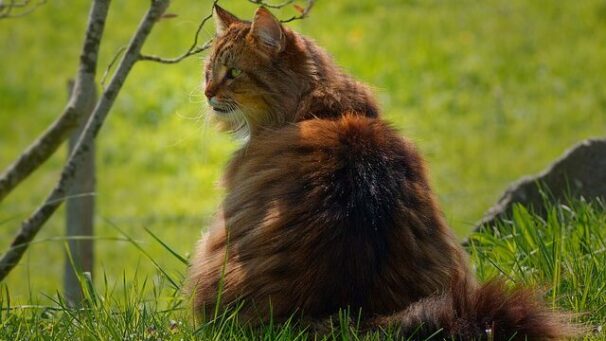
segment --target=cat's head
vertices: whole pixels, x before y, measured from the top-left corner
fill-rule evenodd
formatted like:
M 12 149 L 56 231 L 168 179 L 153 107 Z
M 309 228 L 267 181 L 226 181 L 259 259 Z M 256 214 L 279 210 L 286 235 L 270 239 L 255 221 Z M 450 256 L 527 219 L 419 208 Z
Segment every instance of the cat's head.
M 285 27 L 264 7 L 258 8 L 252 21 L 244 21 L 216 5 L 214 15 L 217 36 L 205 64 L 205 95 L 212 111 L 216 117 L 228 129 L 245 135 L 259 127 L 280 125 L 289 121 L 288 114 L 294 112 L 301 94 L 305 89 L 305 61 L 303 41 L 296 34 Z

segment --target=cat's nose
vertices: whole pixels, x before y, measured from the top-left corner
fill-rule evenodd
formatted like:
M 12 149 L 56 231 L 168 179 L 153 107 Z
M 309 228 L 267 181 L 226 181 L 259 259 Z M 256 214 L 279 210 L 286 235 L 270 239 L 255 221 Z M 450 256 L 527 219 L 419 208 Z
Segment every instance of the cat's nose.
M 215 96 L 216 94 L 216 88 L 209 84 L 205 89 L 205 95 L 209 100 Z

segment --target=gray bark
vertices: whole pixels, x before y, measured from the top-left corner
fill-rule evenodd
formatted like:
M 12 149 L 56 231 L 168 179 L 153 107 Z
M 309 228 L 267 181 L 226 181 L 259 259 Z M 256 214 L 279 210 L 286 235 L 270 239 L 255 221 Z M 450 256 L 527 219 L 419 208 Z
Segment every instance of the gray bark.
M 87 272 L 92 279 L 94 262 L 94 242 L 92 238 L 94 234 L 95 180 L 95 150 L 93 141 L 89 153 L 83 155 L 82 165 L 76 174 L 73 184 L 68 192 L 68 197 L 66 201 L 66 234 L 68 242 L 69 254 L 71 258 L 66 255 L 64 278 L 64 295 L 67 302 L 73 306 L 78 306 L 82 300 L 83 295 L 77 273 Z M 74 150 L 78 139 L 84 130 L 86 122 L 92 113 L 96 99 L 96 93 L 93 103 L 87 108 L 81 124 L 71 135 L 69 141 L 69 147 L 70 155 Z M 68 85 L 70 96 L 73 89 L 73 81 Z
M 61 174 L 58 183 L 45 200 L 28 219 L 23 222 L 20 230 L 11 244 L 10 249 L 0 258 L 0 281 L 4 279 L 17 264 L 27 248 L 30 242 L 35 236 L 43 225 L 62 203 L 74 181 L 77 171 L 80 166 L 85 155 L 90 151 L 92 143 L 102 126 L 128 74 L 139 57 L 142 46 L 154 25 L 165 11 L 169 4 L 169 0 L 152 0 L 151 5 L 135 32 L 119 65 L 107 88 L 103 93 L 92 114 L 70 157 Z
M 0 175 L 0 202 L 15 188 L 50 157 L 69 136 L 72 131 L 79 125 L 85 112 L 95 103 L 95 78 L 99 46 L 102 38 L 110 0 L 95 0 L 91 8 L 87 29 L 80 56 L 80 61 L 73 92 L 63 113 L 48 127 L 46 131 L 25 150 L 14 163 L 7 167 Z

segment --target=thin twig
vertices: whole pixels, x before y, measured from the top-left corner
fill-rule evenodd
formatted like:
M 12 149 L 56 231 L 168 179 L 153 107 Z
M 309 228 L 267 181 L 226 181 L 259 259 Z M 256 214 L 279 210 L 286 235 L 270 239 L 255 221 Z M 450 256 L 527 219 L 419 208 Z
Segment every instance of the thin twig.
M 0 0 L 0 10 L 6 7 L 22 8 L 27 6 L 30 4 L 31 0 L 24 0 L 20 2 L 13 0 L 8 0 L 9 4 L 7 5 L 3 3 L 7 0 Z
M 304 19 L 308 14 L 311 10 L 316 0 L 306 0 L 307 5 L 303 9 L 302 7 L 300 14 L 287 19 L 280 20 L 280 22 L 285 23 L 291 22 L 297 20 Z M 248 0 L 249 2 L 263 6 L 272 9 L 281 9 L 291 4 L 295 3 L 296 0 L 285 0 L 284 2 L 276 4 L 269 3 L 265 1 L 261 0 Z M 297 5 L 294 6 L 299 10 L 301 8 Z
M 179 62 L 189 57 L 200 53 L 208 49 L 212 46 L 213 39 L 209 40 L 203 45 L 187 51 L 183 54 L 177 57 L 173 58 L 165 58 L 153 55 L 145 55 L 141 54 L 139 57 L 139 60 L 144 61 L 151 61 L 160 63 L 165 64 L 174 64 Z
M 105 89 L 105 82 L 114 64 L 117 62 L 124 52 L 126 50 L 127 46 L 121 46 L 115 54 L 110 62 L 107 66 L 102 76 L 100 83 L 102 89 Z
M 307 0 L 307 4 L 305 8 L 304 7 L 300 14 L 284 20 L 281 20 L 282 23 L 286 23 L 306 18 L 314 5 L 315 4 L 315 0 Z
M 277 4 L 273 4 L 260 0 L 248 0 L 249 2 L 266 7 L 272 9 L 280 9 L 289 5 L 295 2 L 297 0 L 287 0 L 281 3 Z
M 31 8 L 27 8 L 31 2 L 30 0 L 23 0 L 22 2 L 18 2 L 13 0 L 9 0 L 7 5 L 3 0 L 0 0 L 0 19 L 4 19 L 22 17 L 29 14 L 35 10 L 42 5 L 46 4 L 47 0 L 40 0 L 34 4 Z M 25 9 L 24 11 L 19 13 L 13 14 L 12 11 L 17 8 L 20 9 Z
M 139 60 L 146 61 L 152 61 L 165 64 L 172 64 L 177 63 L 181 61 L 186 58 L 204 51 L 210 47 L 212 43 L 212 39 L 208 41 L 202 46 L 198 46 L 199 36 L 203 28 L 206 24 L 213 16 L 213 7 L 217 4 L 219 0 L 214 0 L 212 6 L 210 13 L 204 17 L 198 26 L 194 36 L 194 39 L 192 44 L 188 50 L 179 56 L 172 58 L 166 58 L 153 55 L 146 55 L 142 54 L 139 56 Z
M 142 47 L 151 30 L 168 6 L 170 0 L 152 0 L 150 7 L 136 30 L 122 59 L 108 87 L 103 93 L 64 168 L 57 184 L 45 200 L 28 219 L 23 222 L 19 232 L 10 245 L 10 250 L 5 253 L 0 260 L 0 281 L 2 281 L 18 263 L 30 243 L 43 225 L 57 209 L 61 203 L 58 199 L 64 197 L 68 192 L 73 182 L 80 163 L 88 151 L 91 145 L 102 126 L 111 108 L 131 69 L 137 61 Z

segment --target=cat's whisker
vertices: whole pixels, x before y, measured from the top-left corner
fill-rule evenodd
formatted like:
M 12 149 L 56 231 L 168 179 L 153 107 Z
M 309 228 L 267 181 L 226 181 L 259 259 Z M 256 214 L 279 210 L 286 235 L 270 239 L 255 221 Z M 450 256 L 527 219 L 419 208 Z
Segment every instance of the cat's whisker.
M 188 115 L 177 112 L 174 114 L 179 118 L 185 120 L 197 121 L 198 120 L 202 118 L 205 114 L 203 109 L 201 109 L 194 115 Z

